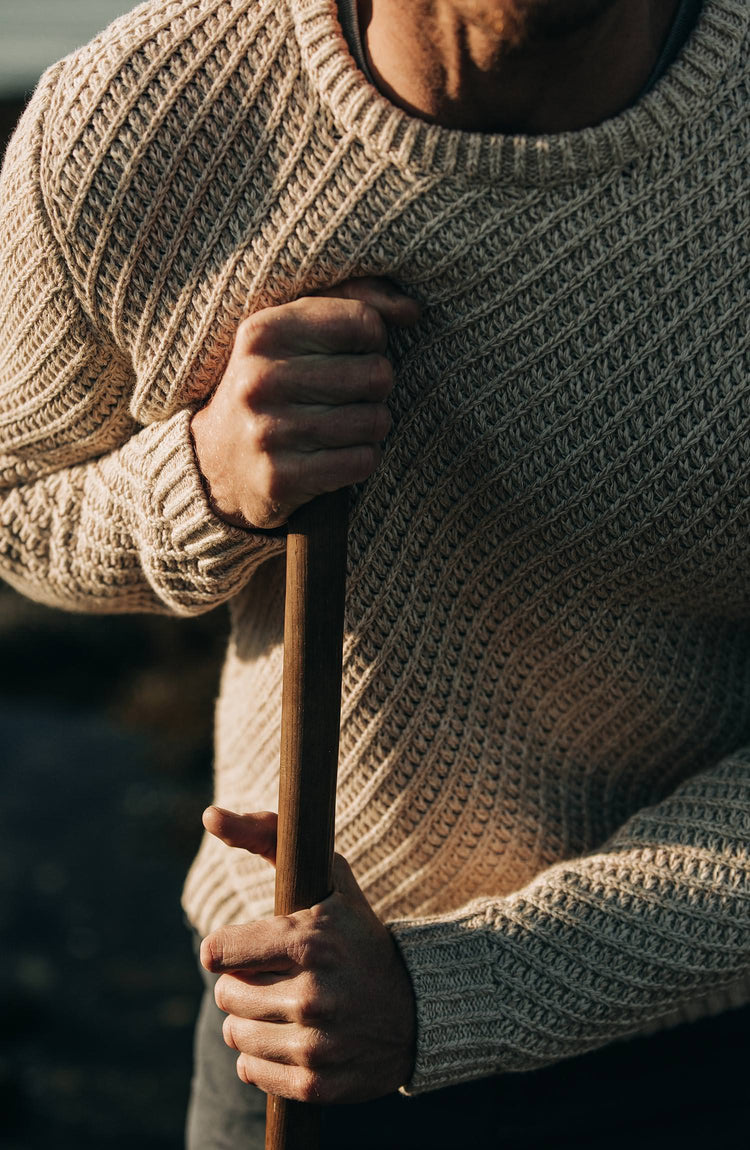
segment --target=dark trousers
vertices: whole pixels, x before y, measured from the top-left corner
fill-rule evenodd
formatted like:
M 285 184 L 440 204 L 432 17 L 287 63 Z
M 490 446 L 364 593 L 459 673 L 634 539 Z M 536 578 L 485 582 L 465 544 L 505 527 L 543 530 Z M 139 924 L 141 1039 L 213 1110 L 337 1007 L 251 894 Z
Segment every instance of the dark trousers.
M 602 1050 L 529 1073 L 505 1075 L 409 1098 L 396 1094 L 367 1104 L 323 1108 L 322 1150 L 475 1150 L 703 1150 L 724 1150 L 745 1145 L 750 1124 L 750 1007 L 644 1038 L 615 1043 Z M 195 1065 L 187 1129 L 187 1150 L 264 1150 L 265 1094 L 240 1082 L 235 1069 L 236 1053 L 224 1045 L 221 1028 L 224 1016 L 213 1000 L 214 977 L 203 972 L 207 987 L 196 1028 Z

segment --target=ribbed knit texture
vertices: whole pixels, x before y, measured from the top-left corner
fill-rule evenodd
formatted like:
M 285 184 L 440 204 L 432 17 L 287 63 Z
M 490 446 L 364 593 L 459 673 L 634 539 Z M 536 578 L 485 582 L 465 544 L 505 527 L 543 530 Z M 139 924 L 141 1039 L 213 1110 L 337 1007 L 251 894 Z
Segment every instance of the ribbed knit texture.
M 0 479 L 0 570 L 13 585 L 42 600 L 81 610 L 199 612 L 231 597 L 233 628 L 217 712 L 216 801 L 242 810 L 275 807 L 279 731 L 283 542 L 225 526 L 208 509 L 189 438 L 189 413 L 219 379 L 241 317 L 351 275 L 390 274 L 424 305 L 419 327 L 392 335 L 394 425 L 382 468 L 352 499 L 337 840 L 376 909 L 392 926 L 417 989 L 419 1028 L 415 1092 L 490 1073 L 538 1066 L 650 1028 L 747 1000 L 750 990 L 748 893 L 750 808 L 750 393 L 747 376 L 746 58 L 749 15 L 746 0 L 709 0 L 681 56 L 651 94 L 620 116 L 580 133 L 528 140 L 448 131 L 404 116 L 370 87 L 351 61 L 330 0 L 161 0 L 143 5 L 44 76 L 5 159 L 0 214 Z M 201 931 L 269 912 L 271 870 L 208 839 L 186 883 L 185 907 Z

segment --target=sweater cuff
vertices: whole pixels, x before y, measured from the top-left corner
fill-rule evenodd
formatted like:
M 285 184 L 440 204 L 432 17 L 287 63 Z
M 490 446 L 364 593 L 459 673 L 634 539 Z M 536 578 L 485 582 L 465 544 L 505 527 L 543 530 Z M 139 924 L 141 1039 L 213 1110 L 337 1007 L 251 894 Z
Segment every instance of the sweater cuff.
M 224 522 L 211 508 L 196 460 L 190 428 L 193 411 L 188 409 L 179 412 L 166 421 L 150 425 L 137 435 L 138 446 L 135 462 L 141 477 L 139 488 L 142 497 L 140 525 L 146 574 L 159 597 L 177 614 L 197 614 L 220 604 L 238 592 L 256 568 L 269 557 L 284 551 L 285 538 L 243 529 Z
M 415 1067 L 411 1080 L 401 1089 L 404 1094 L 416 1094 L 487 1076 L 497 1060 L 497 998 L 489 936 L 492 931 L 489 916 L 496 905 L 482 899 L 441 920 L 400 920 L 388 924 L 412 980 L 417 1010 L 417 1039 Z

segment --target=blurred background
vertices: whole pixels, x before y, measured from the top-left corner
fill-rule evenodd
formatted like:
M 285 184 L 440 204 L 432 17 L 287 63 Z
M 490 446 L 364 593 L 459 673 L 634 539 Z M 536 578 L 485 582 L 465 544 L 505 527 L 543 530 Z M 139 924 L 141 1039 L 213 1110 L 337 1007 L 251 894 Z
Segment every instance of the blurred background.
M 85 617 L 54 611 L 24 599 L 0 582 L 0 1120 L 2 1150 L 96 1149 L 181 1150 L 192 1059 L 192 1030 L 202 986 L 179 904 L 182 880 L 200 838 L 200 813 L 210 799 L 212 717 L 228 623 L 223 609 L 189 622 L 157 617 Z M 640 1047 L 614 1046 L 607 1055 L 571 1060 L 553 1080 L 564 1093 L 585 1087 L 585 1112 L 600 1107 L 601 1138 L 583 1139 L 577 1129 L 553 1143 L 562 1149 L 665 1145 L 671 1096 L 684 1100 L 683 1146 L 738 1147 L 747 1140 L 747 1029 L 749 1009 L 690 1027 L 691 1042 L 684 1042 L 684 1028 L 651 1039 L 662 1072 L 650 1085 L 633 1077 Z M 132 5 L 118 0 L 0 0 L 0 152 L 44 68 L 94 35 Z M 621 1059 L 623 1089 L 649 1093 L 635 1118 L 646 1125 L 634 1134 L 621 1109 L 614 1118 L 598 1100 L 597 1077 Z M 515 1078 L 508 1095 L 519 1113 L 519 1130 L 530 1125 L 523 1079 Z M 725 1068 L 706 1082 L 705 1060 Z
M 0 1145 L 6 1150 L 113 1147 L 169 1150 L 183 1146 L 183 1122 L 191 1069 L 192 1029 L 200 993 L 200 980 L 178 902 L 183 876 L 200 838 L 200 813 L 210 798 L 212 709 L 228 626 L 223 610 L 189 622 L 153 617 L 93 618 L 54 611 L 21 598 L 0 581 L 0 1007 Z M 85 42 L 133 4 L 110 0 L 0 0 L 0 147 L 3 151 L 10 133 L 43 68 Z

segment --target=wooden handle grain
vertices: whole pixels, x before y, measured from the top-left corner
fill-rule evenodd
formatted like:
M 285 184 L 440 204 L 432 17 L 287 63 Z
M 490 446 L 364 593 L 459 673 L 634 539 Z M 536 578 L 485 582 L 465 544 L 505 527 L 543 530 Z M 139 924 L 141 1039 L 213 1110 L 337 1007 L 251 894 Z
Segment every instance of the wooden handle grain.
M 280 781 L 275 910 L 277 914 L 288 914 L 323 900 L 331 891 L 340 715 L 343 626 L 345 587 L 348 489 L 319 497 L 300 508 L 290 520 L 287 545 Z M 316 1150 L 319 1144 L 319 1108 L 268 1096 L 265 1150 Z

